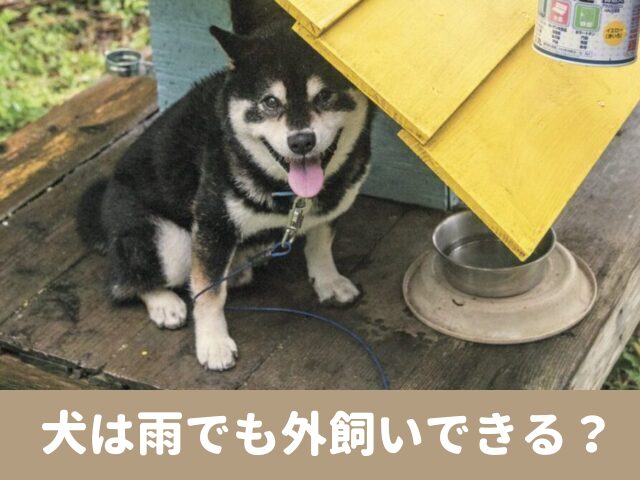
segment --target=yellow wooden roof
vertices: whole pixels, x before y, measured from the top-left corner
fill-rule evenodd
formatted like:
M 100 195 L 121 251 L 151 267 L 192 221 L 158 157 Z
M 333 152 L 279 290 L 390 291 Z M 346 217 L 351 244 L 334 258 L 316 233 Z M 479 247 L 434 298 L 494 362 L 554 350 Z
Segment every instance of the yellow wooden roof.
M 495 0 L 491 2 L 424 0 L 275 0 L 298 20 L 294 29 L 404 128 L 399 136 L 492 229 L 521 260 L 528 258 L 640 99 L 640 64 L 622 68 L 603 69 L 558 63 L 534 53 L 531 47 L 537 0 Z
M 342 71 L 403 127 L 424 143 L 434 134 L 531 27 L 533 20 L 526 8 L 530 0 L 494 0 L 480 3 L 476 0 L 440 1 L 392 0 L 331 0 L 339 12 L 332 17 L 325 12 L 322 16 L 314 14 L 319 5 L 327 6 L 323 0 L 287 0 L 278 2 L 297 17 L 302 20 L 296 30 Z M 319 18 L 334 18 L 331 24 Z

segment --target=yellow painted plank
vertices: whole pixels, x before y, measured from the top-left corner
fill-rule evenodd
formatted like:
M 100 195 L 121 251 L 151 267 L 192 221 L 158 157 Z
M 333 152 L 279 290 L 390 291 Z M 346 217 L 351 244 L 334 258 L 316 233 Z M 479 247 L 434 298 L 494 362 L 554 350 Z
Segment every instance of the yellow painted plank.
M 317 23 L 309 27 L 310 0 L 279 0 L 298 20 L 295 30 L 404 128 L 401 137 L 522 260 L 529 256 L 572 196 L 640 98 L 640 65 L 617 69 L 594 69 L 555 62 L 535 54 L 531 48 L 535 0 L 511 0 L 443 2 L 439 0 L 363 0 L 350 10 L 343 9 L 339 21 L 335 20 L 319 34 Z
M 299 22 L 303 24 L 305 28 L 317 36 L 327 29 L 359 3 L 364 0 L 298 0 L 294 1 L 282 0 L 275 1 L 291 14 Z
M 401 132 L 400 136 L 510 248 L 522 261 L 530 255 L 553 223 L 640 99 L 640 62 L 628 67 L 611 69 L 584 67 L 557 62 L 541 56 L 532 50 L 531 33 L 511 53 L 425 147 L 407 131 Z
M 454 2 L 439 0 L 363 0 L 344 15 L 348 0 L 339 3 L 341 19 L 320 34 L 309 26 L 309 19 L 315 16 L 312 6 L 325 3 L 314 0 L 278 0 L 299 22 L 295 29 L 303 37 L 388 114 L 423 143 L 433 136 L 476 88 L 532 27 L 536 10 L 536 0 L 493 0 L 489 2 L 474 0 L 458 0 Z

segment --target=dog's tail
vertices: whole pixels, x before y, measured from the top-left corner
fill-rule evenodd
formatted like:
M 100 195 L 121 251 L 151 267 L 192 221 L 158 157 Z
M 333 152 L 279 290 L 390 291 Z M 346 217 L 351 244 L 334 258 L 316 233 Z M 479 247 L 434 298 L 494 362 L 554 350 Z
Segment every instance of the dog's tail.
M 87 246 L 102 253 L 106 252 L 107 242 L 107 236 L 102 221 L 102 206 L 103 200 L 108 184 L 108 180 L 104 179 L 100 179 L 90 186 L 83 194 L 78 205 L 76 215 L 76 224 L 78 234 Z
M 259 30 L 275 23 L 286 22 L 293 24 L 293 21 L 289 15 L 272 0 L 230 0 L 233 29 L 235 33 L 242 35 L 250 35 Z

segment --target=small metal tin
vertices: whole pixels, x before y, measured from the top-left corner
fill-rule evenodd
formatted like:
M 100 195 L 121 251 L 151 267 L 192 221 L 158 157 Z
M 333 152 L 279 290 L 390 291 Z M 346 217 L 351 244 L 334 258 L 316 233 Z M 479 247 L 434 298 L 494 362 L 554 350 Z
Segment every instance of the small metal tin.
M 465 211 L 450 216 L 438 225 L 433 234 L 433 243 L 439 255 L 445 277 L 452 286 L 462 292 L 475 296 L 493 298 L 510 297 L 526 293 L 536 287 L 543 279 L 546 273 L 548 256 L 555 246 L 556 238 L 554 231 L 550 230 L 528 260 L 522 264 L 508 249 L 471 211 Z
M 129 77 L 143 75 L 144 65 L 142 54 L 136 50 L 130 49 L 122 48 L 106 52 L 105 55 L 106 68 L 107 72 L 123 77 Z
M 581 65 L 600 66 L 620 66 L 634 63 L 637 57 L 639 25 L 640 21 L 640 0 L 539 0 L 538 14 L 534 39 L 534 47 L 539 53 L 557 60 Z

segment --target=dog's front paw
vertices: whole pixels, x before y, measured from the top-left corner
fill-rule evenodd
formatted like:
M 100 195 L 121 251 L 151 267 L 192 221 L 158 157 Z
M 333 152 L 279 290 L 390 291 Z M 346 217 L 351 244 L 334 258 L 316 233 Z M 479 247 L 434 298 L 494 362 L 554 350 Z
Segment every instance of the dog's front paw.
M 223 337 L 196 337 L 196 352 L 198 360 L 206 369 L 218 371 L 222 371 L 230 369 L 234 367 L 238 352 L 235 341 L 228 335 Z
M 338 276 L 325 279 L 319 279 L 317 278 L 313 280 L 313 286 L 321 303 L 337 304 L 342 306 L 351 304 L 357 300 L 361 293 L 357 287 L 347 278 L 339 274 Z
M 146 305 L 149 317 L 159 328 L 176 329 L 180 328 L 186 324 L 187 316 L 187 308 L 185 303 L 175 292 L 168 290 L 158 290 L 144 294 L 141 297 Z

